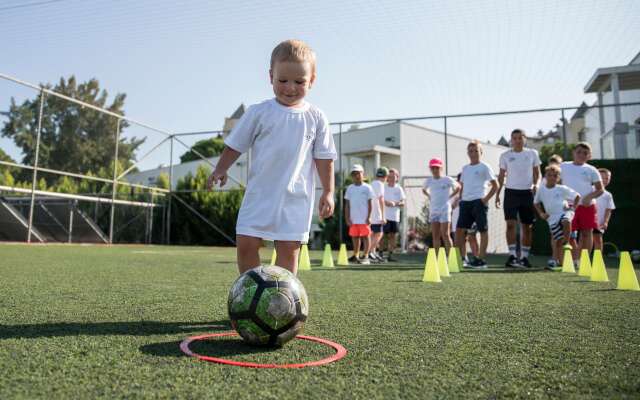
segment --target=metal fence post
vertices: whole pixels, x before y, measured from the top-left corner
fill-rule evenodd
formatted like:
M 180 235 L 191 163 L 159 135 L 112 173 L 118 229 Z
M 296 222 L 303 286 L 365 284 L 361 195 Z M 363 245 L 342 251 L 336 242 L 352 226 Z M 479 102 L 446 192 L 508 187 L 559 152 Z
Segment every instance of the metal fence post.
M 563 152 L 563 160 L 567 160 L 569 156 L 566 131 L 565 108 L 564 110 L 564 107 L 561 111 L 562 132 L 563 141 L 564 145 Z
M 167 212 L 166 225 L 166 243 L 168 246 L 171 242 L 171 213 L 173 193 L 172 181 L 173 179 L 173 149 L 174 141 L 173 136 L 171 136 L 170 145 L 170 152 L 169 175 L 169 193 L 166 214 Z
M 27 238 L 27 243 L 31 243 L 31 239 L 33 226 L 33 219 L 35 198 L 35 194 L 37 179 L 37 174 L 39 158 L 39 151 L 41 139 L 41 134 L 43 113 L 45 93 L 42 87 L 40 90 L 40 99 L 38 121 L 37 129 L 36 148 L 35 155 L 33 172 L 32 177 L 32 186 L 30 203 L 30 207 Z
M 344 180 L 343 176 L 342 153 L 342 124 L 339 124 L 339 149 L 338 160 L 339 182 L 339 186 L 337 192 L 339 199 L 339 213 L 338 220 L 339 232 L 340 244 L 344 243 L 343 236 L 343 223 L 344 207 L 343 194 Z
M 445 160 L 445 175 L 448 176 L 449 163 L 448 160 L 448 133 L 447 118 L 446 116 L 442 119 L 444 119 L 444 140 Z
M 114 223 L 115 211 L 115 201 L 117 186 L 117 176 L 118 154 L 119 143 L 120 133 L 120 129 L 121 119 L 117 118 L 116 123 L 115 147 L 114 154 L 113 171 L 112 190 L 112 196 L 110 216 L 109 235 L 109 244 L 113 244 Z

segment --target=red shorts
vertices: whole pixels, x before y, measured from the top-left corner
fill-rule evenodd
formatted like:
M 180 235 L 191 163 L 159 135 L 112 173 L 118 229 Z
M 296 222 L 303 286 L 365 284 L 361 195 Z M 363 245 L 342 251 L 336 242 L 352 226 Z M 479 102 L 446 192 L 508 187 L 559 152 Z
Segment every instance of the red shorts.
M 595 204 L 589 205 L 591 206 L 578 205 L 575 211 L 575 214 L 572 222 L 571 229 L 572 231 L 589 230 L 598 229 L 597 217 L 597 213 Z
M 353 224 L 349 226 L 349 236 L 354 237 L 365 237 L 370 235 L 371 234 L 371 230 L 369 225 L 367 224 Z

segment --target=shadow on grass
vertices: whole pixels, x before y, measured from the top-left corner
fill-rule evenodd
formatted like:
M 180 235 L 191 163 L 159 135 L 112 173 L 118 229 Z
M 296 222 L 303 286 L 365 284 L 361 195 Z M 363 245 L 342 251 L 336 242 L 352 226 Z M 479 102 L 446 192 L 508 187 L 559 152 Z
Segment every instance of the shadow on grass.
M 517 269 L 498 268 L 478 269 L 470 269 L 466 268 L 461 270 L 462 273 L 484 274 L 485 273 L 506 273 L 511 274 L 511 273 L 515 274 L 526 273 L 546 273 L 547 271 L 542 268 Z
M 230 326 L 227 320 L 206 322 L 177 322 L 143 321 L 109 322 L 85 323 L 68 322 L 14 325 L 6 325 L 0 324 L 0 339 L 23 338 L 33 338 L 86 335 L 91 336 L 123 335 L 146 336 L 162 334 L 172 334 L 198 332 L 217 330 L 229 330 Z
M 334 270 L 346 272 L 351 271 L 400 271 L 423 270 L 424 266 L 411 265 L 407 266 L 387 266 L 383 265 L 371 266 L 372 265 L 366 266 L 355 266 L 344 267 L 339 267 Z
M 592 292 L 604 292 L 615 291 L 618 289 L 612 288 L 598 288 L 600 289 L 595 289 L 589 290 Z
M 276 347 L 267 347 L 251 346 L 247 344 L 240 338 L 213 338 L 215 339 L 192 342 L 189 346 L 190 350 L 200 355 L 205 356 L 221 358 L 227 358 L 232 356 L 269 353 L 281 350 Z M 181 341 L 170 341 L 143 345 L 138 349 L 144 354 L 160 357 L 179 357 L 186 356 L 179 348 Z

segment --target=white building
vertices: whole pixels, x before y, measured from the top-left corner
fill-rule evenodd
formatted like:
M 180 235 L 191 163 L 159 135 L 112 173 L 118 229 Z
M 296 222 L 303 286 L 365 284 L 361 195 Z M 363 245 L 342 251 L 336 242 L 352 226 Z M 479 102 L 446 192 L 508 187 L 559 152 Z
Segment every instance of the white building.
M 599 107 L 588 108 L 584 114 L 584 139 L 594 147 L 594 158 L 608 159 L 613 158 L 635 158 L 640 157 L 640 104 L 631 106 Z M 595 93 L 597 97 L 596 106 L 602 104 L 633 103 L 640 102 L 640 52 L 628 65 L 615 67 L 601 68 L 597 69 L 584 88 L 585 93 Z

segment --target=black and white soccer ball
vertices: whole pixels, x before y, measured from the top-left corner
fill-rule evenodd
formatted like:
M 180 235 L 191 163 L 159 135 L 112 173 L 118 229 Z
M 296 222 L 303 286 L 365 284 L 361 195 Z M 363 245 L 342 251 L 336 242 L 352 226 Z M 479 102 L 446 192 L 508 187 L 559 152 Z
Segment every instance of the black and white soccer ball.
M 263 345 L 282 346 L 301 332 L 308 315 L 309 307 L 307 295 L 303 285 L 294 274 L 283 268 L 276 266 L 261 266 L 252 269 L 240 275 L 231 287 L 228 298 L 228 311 L 231 325 L 246 342 L 255 345 Z

